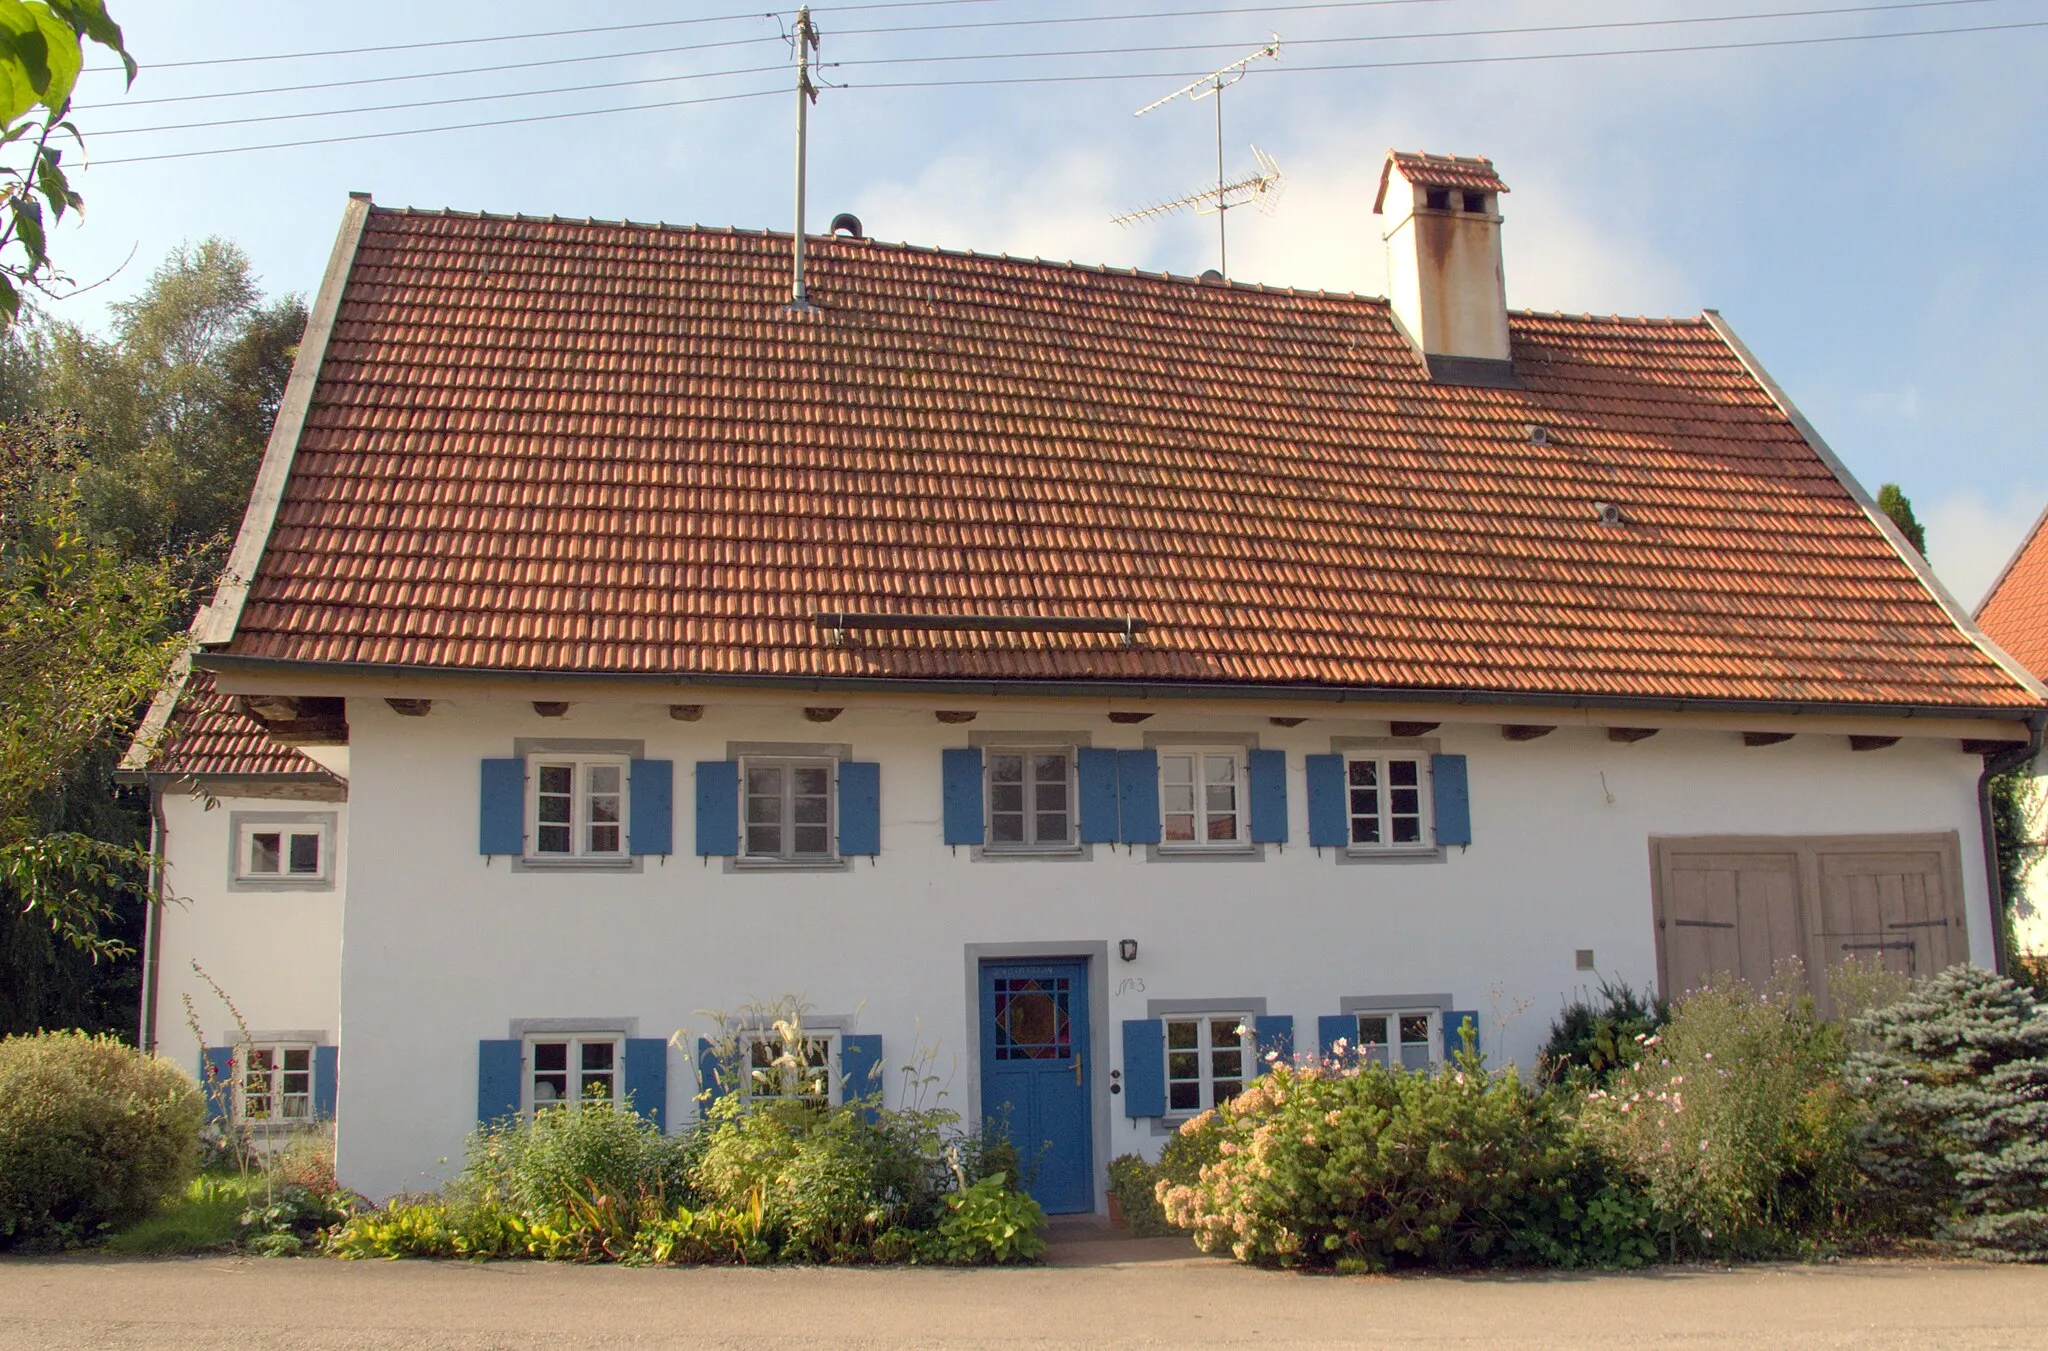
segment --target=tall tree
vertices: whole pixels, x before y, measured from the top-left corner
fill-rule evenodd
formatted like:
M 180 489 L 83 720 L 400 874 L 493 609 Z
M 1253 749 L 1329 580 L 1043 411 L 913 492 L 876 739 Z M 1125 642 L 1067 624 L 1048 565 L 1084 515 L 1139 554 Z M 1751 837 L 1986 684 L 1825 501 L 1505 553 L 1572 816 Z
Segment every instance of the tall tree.
M 1924 529 L 1915 516 L 1910 500 L 1894 482 L 1881 485 L 1877 498 L 1877 505 L 1890 518 L 1913 548 L 1925 558 L 1926 548 Z
M 42 402 L 80 415 L 93 451 L 80 479 L 84 513 L 91 527 L 135 555 L 224 548 L 243 511 L 306 320 L 305 306 L 295 294 L 266 303 L 242 250 L 227 240 L 211 238 L 175 249 L 134 298 L 113 306 L 113 332 L 103 339 L 67 323 L 50 327 Z

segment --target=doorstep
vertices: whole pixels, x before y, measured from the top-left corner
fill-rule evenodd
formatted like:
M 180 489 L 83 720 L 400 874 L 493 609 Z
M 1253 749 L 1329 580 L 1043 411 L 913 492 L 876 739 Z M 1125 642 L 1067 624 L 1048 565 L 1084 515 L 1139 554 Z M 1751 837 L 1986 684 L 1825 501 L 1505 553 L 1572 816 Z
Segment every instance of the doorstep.
M 1183 1261 L 1204 1263 L 1221 1260 L 1201 1255 L 1188 1235 L 1176 1235 L 1157 1238 L 1137 1238 L 1125 1227 L 1114 1225 L 1103 1215 L 1075 1215 L 1049 1218 L 1043 1233 L 1047 1246 L 1041 1262 L 1051 1267 L 1078 1267 Z

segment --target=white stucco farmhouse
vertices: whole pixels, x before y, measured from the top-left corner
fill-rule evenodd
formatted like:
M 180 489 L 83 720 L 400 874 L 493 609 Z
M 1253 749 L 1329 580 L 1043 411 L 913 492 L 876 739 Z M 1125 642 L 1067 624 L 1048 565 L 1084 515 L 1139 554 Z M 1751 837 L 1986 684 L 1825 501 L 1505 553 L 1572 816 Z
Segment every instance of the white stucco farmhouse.
M 927 1065 L 966 1118 L 999 1120 L 1036 1161 L 1035 1193 L 1055 1213 L 1101 1206 L 1105 1163 L 1231 1094 L 1271 1056 L 1311 1055 L 1341 1036 L 1411 1065 L 1435 1062 L 1468 1019 L 1489 1056 L 1529 1064 L 1557 1005 L 1608 975 L 1677 991 L 1722 970 L 1764 980 L 1788 957 L 1813 970 L 1858 953 L 1919 971 L 2000 951 L 1982 804 L 1984 775 L 2039 748 L 2046 691 L 1974 627 L 1724 322 L 1510 313 L 1500 277 L 1501 181 L 1487 160 L 1391 153 L 1377 209 L 1397 292 L 1387 300 L 887 245 L 848 231 L 809 241 L 808 303 L 789 305 L 787 234 L 390 210 L 351 200 L 229 572 L 194 633 L 209 709 L 328 764 L 347 801 L 187 797 L 204 770 L 168 699 L 129 763 L 161 788 L 167 886 L 144 1030 L 174 1050 L 179 959 L 197 955 L 279 1056 L 306 1048 L 308 1110 L 332 1101 L 343 1181 L 380 1196 L 443 1176 L 477 1122 L 590 1096 L 625 1100 L 677 1130 L 696 1113 L 713 1039 L 773 1037 L 741 1010 L 788 993 L 806 1000 L 821 1092 L 901 1094 L 904 1064 Z M 187 1054 L 233 1054 L 217 1022 Z

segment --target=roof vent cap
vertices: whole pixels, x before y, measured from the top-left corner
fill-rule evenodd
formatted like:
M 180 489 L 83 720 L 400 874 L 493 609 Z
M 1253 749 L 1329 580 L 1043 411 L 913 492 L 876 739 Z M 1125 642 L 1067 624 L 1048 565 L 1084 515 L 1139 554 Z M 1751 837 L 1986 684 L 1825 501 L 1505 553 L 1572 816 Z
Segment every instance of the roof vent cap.
M 1551 444 L 1552 440 L 1549 428 L 1543 424 L 1530 423 L 1526 425 L 1525 430 L 1526 438 L 1529 445 L 1537 447 L 1545 447 Z
M 1199 281 L 1205 284 L 1219 284 L 1224 282 L 1225 278 L 1222 272 L 1216 269 L 1208 269 L 1200 274 Z
M 836 238 L 842 235 L 858 240 L 865 238 L 861 221 L 855 214 L 843 212 L 834 216 L 830 224 L 829 233 Z
M 1592 504 L 1595 514 L 1600 523 L 1607 526 L 1618 526 L 1625 523 L 1626 518 L 1618 505 L 1607 502 L 1597 501 Z

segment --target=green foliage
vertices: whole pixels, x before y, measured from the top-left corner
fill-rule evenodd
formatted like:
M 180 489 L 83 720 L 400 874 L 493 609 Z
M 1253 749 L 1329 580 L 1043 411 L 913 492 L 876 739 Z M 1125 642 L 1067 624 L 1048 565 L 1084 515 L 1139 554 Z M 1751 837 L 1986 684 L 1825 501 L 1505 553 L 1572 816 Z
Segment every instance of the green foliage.
M 1182 1123 L 1163 1148 L 1157 1171 L 1160 1183 L 1168 1187 L 1194 1185 L 1199 1182 L 1202 1169 L 1217 1162 L 1222 1156 L 1222 1145 L 1225 1137 L 1222 1118 L 1213 1113 L 1205 1113 Z
M 1124 1221 L 1136 1237 L 1156 1237 L 1173 1232 L 1157 1199 L 1158 1171 L 1138 1155 L 1126 1154 L 1112 1159 L 1107 1170 L 1110 1187 L 1117 1200 Z
M 192 1174 L 204 1106 L 190 1078 L 170 1062 L 134 1051 L 111 1039 L 69 1032 L 0 1039 L 0 1246 L 54 1247 L 89 1241 L 142 1218 L 165 1197 L 180 1190 Z
M 1576 1073 L 1586 1075 L 1593 1083 L 1605 1083 L 1619 1070 L 1641 1058 L 1641 1042 L 1657 1032 L 1670 1014 L 1663 1000 L 1637 991 L 1629 984 L 1601 979 L 1596 1001 L 1578 1000 L 1562 1008 L 1538 1057 L 1538 1078 L 1547 1082 L 1560 1081 Z
M 1865 1141 L 1864 1165 L 1901 1207 L 1932 1221 L 1942 1239 L 1962 1253 L 1997 1260 L 2048 1261 L 2048 1012 L 2015 982 L 1964 963 L 1926 979 L 1903 998 L 1860 1019 L 1858 1028 L 1876 1044 L 1851 1058 L 1850 1078 L 1874 1105 L 1875 1119 Z
M 1637 1181 L 1657 1208 L 1669 1243 L 1713 1254 L 1745 1255 L 1779 1251 L 1844 1231 L 1860 1202 L 1860 1180 L 1852 1154 L 1863 1113 L 1840 1079 L 1846 1047 L 1840 1028 L 1815 1020 L 1810 1000 L 1795 993 L 1794 973 L 1787 972 L 1771 989 L 1759 993 L 1740 981 L 1709 985 L 1678 1003 L 1661 1034 L 1646 1040 L 1644 1058 L 1616 1075 L 1609 1089 L 1588 1093 L 1581 1119 L 1587 1133 L 1622 1175 Z
M 207 1173 L 194 1178 L 187 1187 L 140 1221 L 107 1237 L 104 1250 L 126 1256 L 164 1256 L 231 1250 L 243 1236 L 242 1218 L 249 1208 L 251 1185 L 261 1188 L 261 1180 L 230 1174 Z
M 2024 879 L 2030 866 L 2040 853 L 2044 825 L 2043 798 L 2039 795 L 2030 764 L 2025 764 L 1990 779 L 1989 789 L 2000 898 L 2005 908 L 2004 934 L 2008 969 L 2025 980 L 2032 970 L 2026 962 L 2015 960 L 2019 955 L 2014 944 L 2017 906 L 2025 893 Z M 2037 995 L 2048 995 L 2048 986 L 2037 980 L 2030 982 Z
M 1046 1218 L 1038 1203 L 1027 1195 L 1009 1189 L 1006 1175 L 993 1174 L 945 1197 L 946 1215 L 940 1220 L 931 1253 L 937 1261 L 953 1265 L 1010 1264 L 1034 1261 L 1044 1252 L 1045 1243 L 1041 1233 Z
M 1926 553 L 1925 533 L 1915 514 L 1910 501 L 1895 482 L 1881 485 L 1876 501 L 1878 506 L 1892 521 L 1909 544 L 1924 557 Z
M 1167 1218 L 1193 1233 L 1203 1251 L 1229 1250 L 1242 1262 L 1289 1266 L 1344 1265 L 1345 1269 L 1382 1270 L 1401 1265 L 1464 1266 L 1511 1259 L 1514 1235 L 1529 1226 L 1532 1214 L 1569 1189 L 1577 1154 L 1569 1123 L 1551 1098 L 1528 1089 L 1514 1073 L 1491 1074 L 1470 1055 L 1432 1075 L 1386 1068 L 1276 1067 L 1213 1115 L 1218 1154 L 1194 1182 L 1161 1187 Z
M 531 1120 L 482 1127 L 471 1139 L 466 1166 L 455 1191 L 470 1204 L 495 1204 L 521 1216 L 541 1220 L 559 1215 L 577 1198 L 608 1197 L 615 1204 L 676 1194 L 681 1188 L 681 1150 L 677 1142 L 636 1112 L 604 1103 L 583 1105 L 574 1110 L 537 1111 Z
M 12 321 L 19 311 L 23 289 L 41 289 L 55 276 L 48 249 L 48 227 L 61 220 L 66 211 L 82 209 L 83 198 L 68 184 L 59 138 L 82 144 L 76 127 L 68 120 L 72 93 L 83 63 L 83 42 L 92 41 L 119 55 L 131 84 L 137 67 L 101 0 L 0 0 L 0 212 L 0 326 Z
M 1509 1235 L 1509 1258 L 1555 1267 L 1639 1268 L 1657 1260 L 1657 1213 L 1652 1199 L 1642 1190 L 1612 1175 L 1590 1151 L 1582 1154 L 1570 1176 L 1571 1185 L 1532 1199 L 1523 1209 Z

